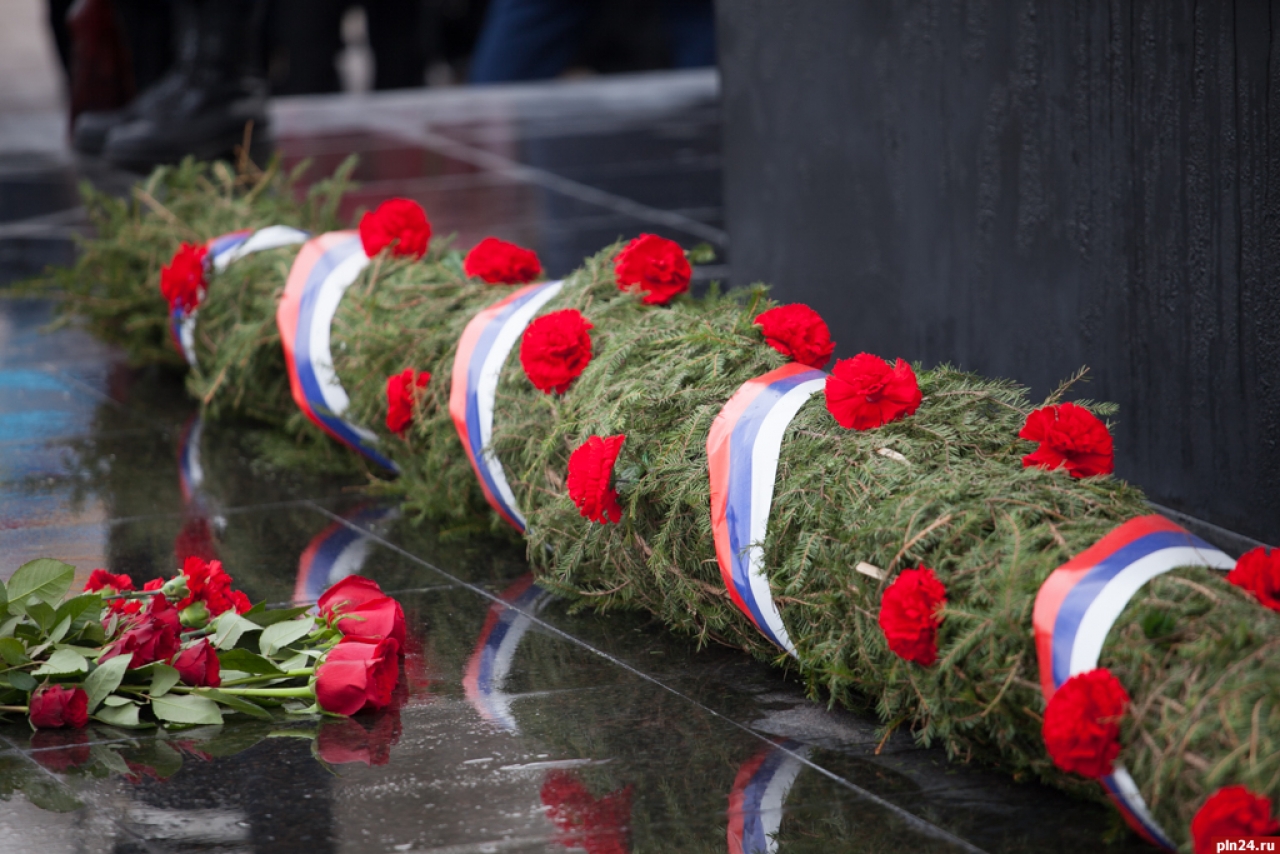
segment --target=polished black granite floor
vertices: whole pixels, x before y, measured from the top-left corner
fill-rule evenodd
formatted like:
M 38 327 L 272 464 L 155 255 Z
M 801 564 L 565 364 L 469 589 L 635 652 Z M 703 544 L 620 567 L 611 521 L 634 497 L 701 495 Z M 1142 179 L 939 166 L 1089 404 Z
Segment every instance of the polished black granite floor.
M 575 613 L 534 585 L 518 542 L 466 538 L 412 524 L 336 479 L 273 471 L 255 462 L 252 430 L 198 421 L 177 377 L 127 369 L 115 354 L 74 329 L 44 334 L 48 304 L 9 298 L 0 308 L 0 579 L 30 558 L 47 554 L 73 562 L 83 577 L 99 565 L 141 581 L 172 572 L 182 553 L 217 555 L 254 600 L 307 601 L 348 572 L 369 574 L 404 602 L 411 628 L 402 706 L 371 719 L 237 723 L 176 733 L 132 733 L 97 725 L 78 733 L 34 733 L 19 725 L 0 729 L 0 852 L 483 852 L 583 850 L 589 852 L 851 852 L 1144 850 L 1104 808 L 953 762 L 899 734 L 882 741 L 874 716 L 831 710 L 805 699 L 797 683 L 733 650 L 696 648 L 640 615 Z M 279 148 L 290 162 L 314 156 L 318 173 L 359 149 L 363 186 L 352 207 L 395 194 L 423 200 L 439 233 L 455 232 L 464 246 L 490 233 L 532 245 L 555 274 L 620 236 L 655 230 L 690 244 L 707 241 L 723 251 L 714 76 L 695 74 L 430 96 L 412 93 L 358 102 L 301 98 L 277 105 Z M 51 155 L 0 169 L 0 280 L 10 281 L 72 254 L 68 236 L 83 225 L 68 189 L 85 172 L 104 185 L 127 189 L 129 179 Z

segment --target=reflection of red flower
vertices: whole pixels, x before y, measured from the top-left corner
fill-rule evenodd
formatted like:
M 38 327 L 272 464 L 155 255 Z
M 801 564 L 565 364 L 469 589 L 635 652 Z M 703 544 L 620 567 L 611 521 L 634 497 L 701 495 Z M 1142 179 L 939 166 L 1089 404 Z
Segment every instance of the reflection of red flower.
M 187 685 L 197 687 L 217 687 L 221 686 L 220 675 L 220 663 L 215 650 L 206 637 L 201 639 L 180 652 L 171 663 L 174 668 L 178 670 L 182 682 Z
M 84 592 L 110 591 L 115 593 L 131 591 L 135 589 L 131 578 L 126 574 L 113 574 L 101 568 L 93 570 L 84 587 Z M 141 610 L 142 604 L 139 600 L 113 599 L 107 603 L 109 612 L 120 614 L 134 614 Z
M 629 834 L 632 789 L 630 785 L 597 799 L 574 774 L 563 771 L 552 771 L 547 775 L 541 790 L 541 799 L 549 818 L 559 831 L 559 843 L 565 847 L 585 849 L 589 854 L 626 854 L 630 851 Z
M 161 293 L 169 303 L 171 309 L 180 307 L 189 312 L 197 307 L 203 299 L 205 287 L 205 262 L 208 250 L 203 244 L 192 244 L 184 242 L 175 253 L 169 265 L 162 267 L 160 281 Z
M 353 642 L 340 643 L 329 652 L 317 668 L 315 688 L 318 705 L 326 711 L 348 716 L 365 709 L 375 710 L 383 708 L 390 703 L 398 680 L 398 656 L 399 644 L 392 638 L 384 638 L 376 644 Z
M 598 523 L 616 523 L 622 518 L 616 490 L 610 484 L 615 463 L 625 439 L 625 434 L 606 437 L 592 436 L 570 454 L 566 484 L 570 498 L 578 508 L 582 516 Z
M 69 688 L 54 683 L 37 689 L 32 693 L 29 706 L 29 718 L 32 725 L 40 729 L 51 729 L 64 727 L 81 728 L 88 723 L 88 697 L 85 691 L 79 687 Z
M 689 289 L 692 271 L 684 252 L 674 241 L 651 234 L 643 234 L 628 243 L 615 259 L 615 272 L 617 287 L 624 291 L 634 291 L 642 295 L 642 303 L 646 305 L 663 305 Z
M 385 765 L 389 762 L 390 748 L 398 742 L 402 729 L 399 709 L 393 706 L 373 717 L 371 728 L 366 728 L 360 720 L 350 718 L 338 719 L 329 717 L 323 720 L 317 739 L 316 747 L 320 758 L 330 764 L 339 764 L 359 762 L 369 766 Z
M 878 617 L 878 621 L 884 633 L 890 649 L 901 658 L 926 666 L 932 666 L 937 658 L 937 634 L 941 621 L 938 611 L 946 604 L 945 589 L 931 568 L 922 567 L 902 571 L 884 592 Z
M 231 589 L 232 579 L 223 569 L 220 560 L 206 561 L 191 555 L 184 563 L 182 572 L 186 579 L 189 595 L 176 604 L 179 611 L 197 602 L 203 602 L 207 608 L 211 617 L 215 617 L 233 608 L 240 614 L 249 610 L 251 606 L 247 596 L 242 592 Z
M 74 768 L 87 764 L 91 758 L 88 733 L 81 729 L 67 730 L 40 729 L 33 734 L 31 742 L 32 751 L 29 755 L 45 768 L 54 772 L 63 773 Z
M 820 369 L 826 365 L 836 345 L 830 339 L 829 328 L 818 313 L 805 304 L 790 304 L 775 307 L 755 317 L 754 324 L 760 328 L 767 344 L 777 351 L 799 363 Z
M 406 627 L 403 610 L 396 600 L 384 594 L 374 580 L 360 576 L 348 576 L 327 590 L 316 603 L 319 613 L 334 625 L 349 640 L 376 643 L 386 636 L 394 639 L 400 649 L 404 648 Z
M 387 429 L 393 433 L 400 434 L 413 422 L 415 402 L 420 393 L 430 382 L 431 374 L 425 371 L 416 372 L 410 367 L 400 373 L 389 376 L 386 382 L 387 411 L 386 420 Z
M 425 256 L 432 231 L 430 224 L 423 209 L 416 201 L 400 198 L 384 201 L 376 210 L 364 214 L 359 224 L 359 232 L 363 247 L 367 255 L 372 258 L 385 248 L 391 247 L 392 255 L 419 258 Z
M 196 516 L 187 519 L 175 540 L 174 549 L 177 560 L 181 565 L 190 557 L 196 557 L 206 561 L 217 559 L 217 553 L 211 526 L 204 517 Z
M 545 393 L 564 394 L 572 383 L 585 369 L 592 359 L 592 342 L 588 331 L 594 328 L 577 309 L 564 309 L 539 317 L 529 325 L 521 341 L 520 360 L 526 374 L 534 386 Z
M 894 366 L 871 354 L 861 353 L 852 358 L 838 360 L 826 381 L 825 394 L 827 409 L 841 426 L 859 431 L 876 428 L 913 413 L 920 407 L 922 396 L 914 370 L 904 361 L 898 358 Z
M 1046 406 L 1029 414 L 1023 427 L 1018 434 L 1020 438 L 1041 443 L 1036 451 L 1023 457 L 1023 467 L 1036 467 L 1051 470 L 1064 467 L 1072 477 L 1081 478 L 1114 472 L 1114 455 L 1112 438 L 1104 423 L 1085 408 L 1068 403 Z
M 1252 594 L 1263 605 L 1272 610 L 1280 611 L 1280 549 L 1267 550 L 1264 546 L 1258 546 L 1240 557 L 1234 569 L 1228 573 L 1226 580 Z
M 1235 785 L 1221 788 L 1207 799 L 1192 820 L 1191 829 L 1195 854 L 1208 854 L 1217 850 L 1214 841 L 1217 837 L 1235 840 L 1245 837 L 1274 835 L 1280 828 L 1280 822 L 1273 820 L 1271 803 L 1267 798 L 1255 794 L 1243 786 Z
M 541 272 L 541 266 L 536 254 L 532 251 L 493 237 L 486 237 L 469 252 L 464 261 L 463 267 L 466 274 L 492 284 L 523 284 L 533 281 Z
M 1042 727 L 1042 733 L 1047 750 L 1055 765 L 1063 770 L 1092 778 L 1100 778 L 1110 774 L 1121 748 L 1119 742 L 1120 722 L 1130 702 L 1129 696 L 1117 678 L 1107 668 L 1098 668 L 1071 677 L 1054 693 L 1047 706 Z
M 99 664 L 122 654 L 131 653 L 130 668 L 141 667 L 152 662 L 169 660 L 179 650 L 181 626 L 178 611 L 163 594 L 150 597 L 146 611 L 133 616 L 126 624 L 127 628 L 115 642 L 111 644 L 99 659 Z

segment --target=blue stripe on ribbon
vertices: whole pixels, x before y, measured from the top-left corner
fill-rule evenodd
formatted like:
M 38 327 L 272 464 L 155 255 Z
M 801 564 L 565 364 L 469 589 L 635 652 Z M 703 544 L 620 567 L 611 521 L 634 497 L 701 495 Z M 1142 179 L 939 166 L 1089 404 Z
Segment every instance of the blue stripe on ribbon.
M 208 245 L 210 263 L 219 256 L 245 243 L 255 232 L 248 231 L 246 232 L 239 232 L 222 235 L 212 239 Z

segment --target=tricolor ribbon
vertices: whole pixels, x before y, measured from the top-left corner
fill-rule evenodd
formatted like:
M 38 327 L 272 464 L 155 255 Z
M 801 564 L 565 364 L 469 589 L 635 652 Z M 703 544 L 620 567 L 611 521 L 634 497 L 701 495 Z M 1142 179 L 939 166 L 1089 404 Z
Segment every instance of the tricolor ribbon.
M 774 854 L 778 849 L 777 834 L 781 825 L 786 797 L 805 764 L 804 759 L 811 748 L 793 740 L 786 740 L 775 746 L 766 747 L 743 764 L 737 773 L 729 799 L 727 839 L 729 854 Z
M 203 428 L 203 419 L 198 415 L 194 415 L 187 422 L 180 437 L 179 452 L 179 483 L 184 503 L 188 505 L 203 505 L 202 489 L 204 482 L 204 473 L 200 446 Z
M 314 537 L 300 556 L 293 599 L 295 604 L 315 603 L 327 589 L 350 575 L 359 574 L 367 559 L 372 541 L 370 533 L 359 529 L 395 518 L 399 512 L 392 508 L 361 507 L 344 514 L 345 521 L 335 521 Z
M 764 564 L 764 548 L 782 439 L 787 427 L 810 396 L 823 388 L 827 374 L 794 362 L 747 382 L 730 398 L 714 421 L 708 434 L 707 447 L 711 500 L 711 520 L 718 563 L 732 601 L 768 639 L 793 656 L 797 654 L 773 598 Z
M 527 523 L 519 510 L 502 466 L 491 448 L 495 398 L 501 369 L 515 344 L 538 311 L 562 289 L 563 281 L 524 286 L 496 303 L 480 311 L 467 325 L 460 339 L 452 370 L 449 408 L 451 417 L 487 500 L 500 516 L 520 531 L 524 531 Z
M 1108 633 L 1131 598 L 1150 580 L 1180 566 L 1202 566 L 1225 570 L 1233 569 L 1235 560 L 1162 516 L 1150 515 L 1129 520 L 1111 531 L 1101 540 L 1054 571 L 1041 586 L 1034 605 L 1033 622 L 1042 689 L 1047 702 L 1069 677 L 1096 668 Z M 1170 850 L 1177 848 L 1154 820 L 1130 774 L 1118 763 L 1112 774 L 1100 780 L 1128 824 L 1149 841 Z
M 257 252 L 302 243 L 309 237 L 308 233 L 288 226 L 274 225 L 255 231 L 250 229 L 233 232 L 212 238 L 207 243 L 206 265 L 214 272 L 221 273 L 234 261 Z M 170 331 L 175 343 L 191 367 L 197 367 L 197 359 L 195 347 L 195 328 L 198 309 L 187 310 L 179 305 L 170 310 Z
M 369 261 L 357 232 L 328 232 L 306 242 L 293 262 L 277 312 L 277 322 L 281 335 L 293 398 L 306 417 L 334 438 L 393 473 L 399 469 L 377 450 L 378 438 L 374 433 L 342 418 L 351 403 L 334 369 L 331 348 L 331 325 L 342 297 Z
M 518 727 L 510 708 L 514 698 L 504 693 L 503 688 L 519 644 L 533 623 L 534 617 L 552 598 L 551 594 L 534 583 L 534 576 L 530 573 L 510 585 L 490 607 L 473 652 L 466 665 L 463 681 L 464 695 L 482 717 L 516 733 Z

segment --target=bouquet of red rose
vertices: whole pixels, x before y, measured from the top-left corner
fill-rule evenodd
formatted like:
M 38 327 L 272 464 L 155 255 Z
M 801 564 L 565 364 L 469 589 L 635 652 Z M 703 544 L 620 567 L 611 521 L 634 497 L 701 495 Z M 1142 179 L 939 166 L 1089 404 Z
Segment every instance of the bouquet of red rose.
M 389 706 L 397 683 L 406 627 L 401 606 L 368 579 L 353 575 L 331 588 L 316 606 L 268 610 L 236 590 L 220 562 L 191 557 L 173 578 L 153 580 L 137 591 L 128 576 L 95 569 L 81 594 L 67 598 L 75 574 L 72 566 L 52 559 L 38 559 L 19 568 L 6 585 L 0 583 L 0 714 L 25 714 L 34 728 L 84 727 L 91 718 L 118 727 L 217 725 L 233 713 L 270 720 L 276 708 L 292 714 L 350 715 Z

